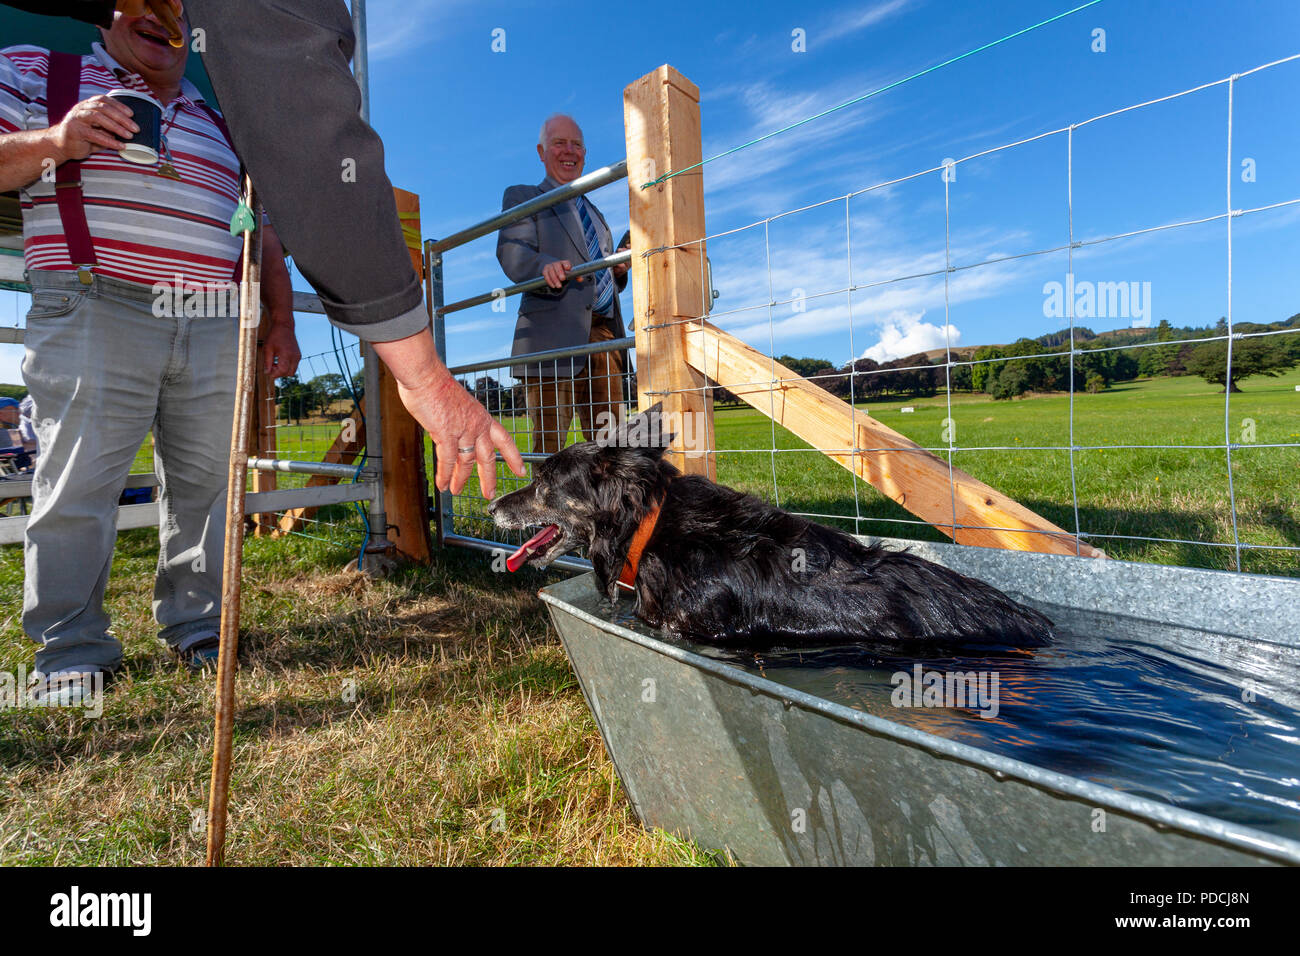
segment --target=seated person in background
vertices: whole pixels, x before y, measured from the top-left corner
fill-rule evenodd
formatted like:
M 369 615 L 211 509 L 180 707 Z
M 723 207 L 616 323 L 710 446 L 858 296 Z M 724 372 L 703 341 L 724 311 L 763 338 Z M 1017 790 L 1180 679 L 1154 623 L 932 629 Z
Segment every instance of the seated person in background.
M 500 230 L 496 255 L 506 275 L 517 284 L 543 275 L 550 290 L 522 295 L 511 353 L 517 355 L 625 337 L 618 294 L 627 284 L 627 265 L 571 280 L 566 278 L 575 265 L 613 254 L 611 234 L 603 216 L 588 198 L 581 195 Z M 528 413 L 532 426 L 532 451 L 551 454 L 563 448 L 575 410 L 586 440 L 593 440 L 601 426 L 613 427 L 621 417 L 626 353 L 602 352 L 590 356 L 512 367 L 511 374 L 524 381 Z M 582 176 L 586 153 L 580 128 L 571 117 L 557 114 L 545 120 L 536 149 L 548 175 L 538 185 L 515 185 L 506 189 L 501 206 L 510 208 Z
M 21 429 L 21 414 L 19 401 L 10 397 L 0 397 L 0 449 L 3 449 L 5 467 L 0 474 L 8 474 L 12 470 L 18 472 L 27 470 L 31 463 L 30 453 L 26 447 Z
M 159 484 L 159 557 L 153 604 L 160 637 L 183 663 L 198 670 L 215 662 L 220 615 L 227 465 L 234 403 L 238 298 L 232 291 L 243 243 L 229 231 L 240 193 L 240 166 L 219 116 L 183 77 L 189 47 L 171 47 L 157 18 L 118 15 L 88 55 L 68 57 L 27 45 L 0 50 L 0 189 L 21 189 L 27 273 L 32 292 L 23 368 L 39 445 L 25 545 L 24 631 L 38 646 L 36 695 L 76 704 L 122 662 L 122 645 L 111 633 L 103 602 L 115 542 L 117 501 L 141 442 L 152 428 Z M 274 231 L 266 227 L 261 292 L 271 327 L 263 347 L 263 368 L 277 375 L 293 374 L 297 363 L 289 278 Z M 120 88 L 147 93 L 163 105 L 160 161 L 144 166 L 121 159 L 122 140 L 137 131 L 129 110 L 104 94 Z

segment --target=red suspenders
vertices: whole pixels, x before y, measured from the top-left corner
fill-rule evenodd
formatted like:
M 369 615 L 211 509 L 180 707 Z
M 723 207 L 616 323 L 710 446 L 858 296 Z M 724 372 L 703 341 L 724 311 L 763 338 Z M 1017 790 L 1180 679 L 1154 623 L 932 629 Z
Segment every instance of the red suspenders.
M 70 160 L 57 167 L 55 184 L 56 200 L 64 233 L 73 263 L 78 266 L 90 267 L 97 263 L 84 209 L 80 161 Z M 50 128 L 58 124 L 80 99 L 81 56 L 56 52 L 51 52 L 47 81 L 47 104 Z M 89 284 L 90 278 L 89 270 L 77 269 L 84 283 Z
M 91 269 L 97 262 L 85 213 L 80 161 L 69 160 L 56 169 L 55 192 L 62 227 L 71 258 L 84 284 L 91 284 Z M 57 125 L 80 100 L 81 56 L 51 51 L 48 70 L 46 95 L 49 127 Z M 220 131 L 231 151 L 236 152 L 227 125 L 219 114 L 204 102 L 200 106 Z M 236 262 L 232 278 L 237 281 L 242 277 L 241 261 Z M 241 164 L 240 189 L 244 185 Z

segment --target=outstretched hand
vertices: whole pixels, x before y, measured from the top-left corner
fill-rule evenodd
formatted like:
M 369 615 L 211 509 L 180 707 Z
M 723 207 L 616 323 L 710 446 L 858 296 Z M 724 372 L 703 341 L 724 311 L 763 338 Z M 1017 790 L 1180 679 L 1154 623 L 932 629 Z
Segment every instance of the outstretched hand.
M 437 450 L 435 484 L 439 490 L 460 494 L 477 464 L 481 491 L 485 499 L 494 497 L 497 482 L 496 452 L 499 448 L 507 464 L 517 476 L 526 475 L 523 460 L 511 436 L 461 384 L 449 376 L 430 388 L 408 389 L 398 383 L 399 394 L 406 407 L 427 431 Z
M 375 352 L 394 375 L 402 403 L 429 435 L 437 450 L 436 484 L 439 490 L 459 494 L 477 464 L 482 494 L 489 499 L 495 495 L 497 478 L 495 451 L 500 450 L 506 463 L 517 476 L 525 477 L 524 462 L 510 435 L 465 388 L 452 377 L 437 354 L 431 332 L 427 328 L 404 339 L 371 343 Z

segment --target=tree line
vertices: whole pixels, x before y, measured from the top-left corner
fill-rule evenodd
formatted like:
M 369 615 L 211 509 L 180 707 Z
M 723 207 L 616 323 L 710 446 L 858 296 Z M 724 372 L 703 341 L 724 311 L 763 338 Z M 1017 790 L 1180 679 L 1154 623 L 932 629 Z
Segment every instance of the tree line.
M 1227 383 L 1228 340 L 1198 341 L 1227 335 L 1226 318 L 1207 328 L 1174 327 L 1165 319 L 1151 330 L 1130 330 L 1100 337 L 1084 326 L 1074 328 L 1075 357 L 1071 371 L 1069 329 L 1033 338 L 1023 337 L 1008 345 L 979 347 L 948 368 L 942 355 L 933 360 L 921 352 L 882 363 L 865 357 L 839 367 L 823 359 L 780 356 L 777 361 L 846 400 L 863 400 L 894 396 L 908 398 L 931 397 L 948 386 L 954 391 L 983 392 L 997 399 L 1009 399 L 1032 392 L 1075 391 L 1098 392 L 1116 383 L 1143 377 L 1197 375 L 1208 382 L 1240 391 L 1239 382 L 1253 376 L 1276 376 L 1300 364 L 1300 330 L 1300 313 L 1285 321 L 1268 324 L 1237 322 L 1232 330 L 1243 334 L 1267 332 L 1284 333 L 1232 340 L 1232 383 Z M 740 402 L 728 390 L 715 386 L 714 398 L 724 404 Z
M 1240 391 L 1241 380 L 1256 376 L 1275 376 L 1300 364 L 1300 330 L 1300 312 L 1285 321 L 1268 324 L 1234 322 L 1235 333 L 1277 332 L 1281 334 L 1235 339 L 1232 343 L 1232 383 L 1227 383 L 1227 340 L 1203 341 L 1227 334 L 1226 318 L 1207 328 L 1174 327 L 1165 319 L 1149 330 L 1125 330 L 1100 337 L 1084 326 L 1073 330 L 1076 353 L 1071 376 L 1068 329 L 1001 345 L 962 350 L 959 363 L 947 369 L 942 356 L 932 360 L 923 352 L 884 362 L 863 357 L 839 367 L 824 359 L 781 355 L 777 361 L 845 400 L 932 397 L 948 386 L 954 391 L 985 392 L 995 399 L 1008 399 L 1033 392 L 1076 391 L 1100 392 L 1115 383 L 1143 377 L 1197 375 L 1210 383 Z M 295 376 L 282 379 L 278 388 L 279 418 L 293 422 L 327 411 L 334 402 L 362 396 L 365 371 L 356 371 L 350 390 L 342 374 L 328 373 L 304 382 Z M 526 402 L 522 383 L 505 384 L 487 374 L 469 382 L 469 391 L 495 416 L 525 414 Z M 712 383 L 712 399 L 720 405 L 743 404 L 731 391 Z M 629 374 L 629 396 L 636 396 L 636 371 Z

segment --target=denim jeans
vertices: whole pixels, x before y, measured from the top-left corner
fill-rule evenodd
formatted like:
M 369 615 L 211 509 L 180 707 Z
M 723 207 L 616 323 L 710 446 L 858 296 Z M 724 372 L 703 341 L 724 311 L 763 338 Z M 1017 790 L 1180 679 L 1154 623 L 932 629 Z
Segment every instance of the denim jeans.
M 32 396 L 39 449 L 25 543 L 24 632 L 37 644 L 36 665 L 44 673 L 89 666 L 112 670 L 122 661 L 121 643 L 111 635 L 103 603 L 116 537 L 117 503 L 139 447 L 152 428 L 156 474 L 159 479 L 159 553 L 153 603 L 160 638 L 173 647 L 200 633 L 219 629 L 228 456 L 233 412 L 238 319 L 226 317 L 157 317 L 150 287 L 98 277 L 84 286 L 73 272 L 31 271 L 33 302 L 27 321 L 24 379 Z

